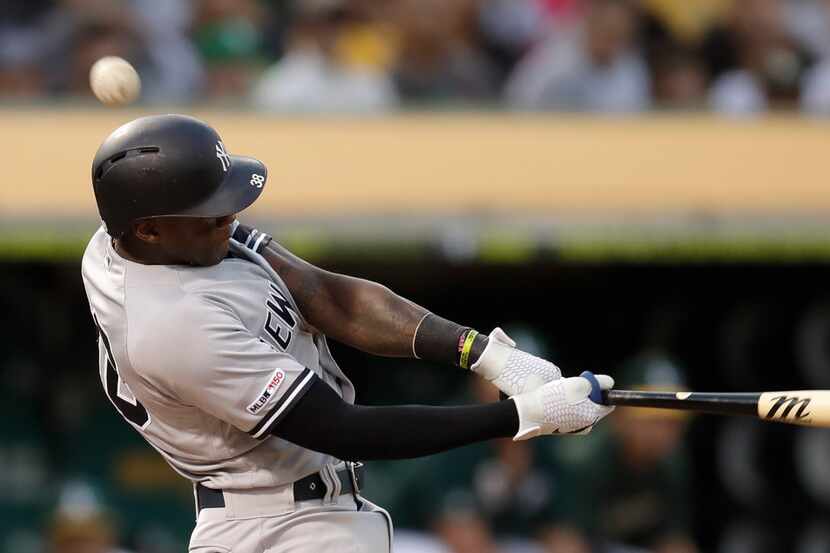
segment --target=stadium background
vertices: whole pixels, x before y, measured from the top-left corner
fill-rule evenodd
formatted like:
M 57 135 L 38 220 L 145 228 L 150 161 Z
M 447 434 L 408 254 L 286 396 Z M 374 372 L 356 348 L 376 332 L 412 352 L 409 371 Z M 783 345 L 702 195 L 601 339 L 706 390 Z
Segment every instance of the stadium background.
M 193 521 L 192 492 L 117 415 L 99 389 L 94 333 L 79 278 L 79 257 L 97 222 L 87 172 L 98 142 L 117 125 L 139 115 L 173 111 L 198 115 L 218 128 L 230 151 L 255 154 L 270 166 L 270 189 L 244 219 L 272 233 L 295 252 L 327 268 L 378 280 L 440 314 L 485 330 L 501 324 L 527 349 L 551 358 L 570 375 L 585 369 L 611 372 L 620 384 L 727 391 L 830 387 L 830 249 L 826 176 L 830 8 L 823 0 L 443 0 L 258 2 L 210 0 L 20 0 L 0 6 L 0 306 L 4 333 L 0 348 L 0 552 L 168 553 L 183 550 Z M 830 550 L 830 433 L 716 417 L 668 418 L 653 412 L 632 419 L 620 411 L 589 438 L 493 443 L 416 461 L 371 464 L 367 496 L 390 508 L 399 528 L 399 551 L 584 553 L 594 551 L 816 553 Z M 372 404 L 477 401 L 493 393 L 458 370 L 369 357 L 339 346 L 335 355 L 357 383 L 360 401 Z M 128 109 L 104 109 L 90 97 L 85 77 L 93 60 L 110 53 L 134 61 L 144 81 L 142 100 Z

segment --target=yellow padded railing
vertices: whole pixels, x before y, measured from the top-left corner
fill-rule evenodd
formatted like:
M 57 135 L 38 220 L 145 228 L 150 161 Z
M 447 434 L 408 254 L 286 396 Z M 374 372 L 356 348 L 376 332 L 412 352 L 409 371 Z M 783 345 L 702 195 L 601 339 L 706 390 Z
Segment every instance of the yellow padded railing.
M 668 116 L 608 119 L 557 115 L 417 114 L 372 118 L 278 117 L 249 113 L 194 111 L 220 131 L 230 152 L 260 157 L 270 168 L 269 188 L 255 208 L 258 214 L 302 216 L 327 215 L 518 213 L 523 214 L 646 214 L 703 212 L 715 215 L 820 213 L 830 208 L 830 123 L 790 117 L 743 121 Z M 41 109 L 0 109 L 0 157 L 3 163 L 0 184 L 0 216 L 94 216 L 94 204 L 89 181 L 90 161 L 100 141 L 119 124 L 153 111 Z

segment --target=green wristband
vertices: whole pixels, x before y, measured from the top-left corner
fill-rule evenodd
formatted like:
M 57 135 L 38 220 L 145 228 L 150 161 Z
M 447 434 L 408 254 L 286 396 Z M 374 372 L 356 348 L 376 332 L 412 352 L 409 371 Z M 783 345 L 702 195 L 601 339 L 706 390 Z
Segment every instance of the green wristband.
M 476 330 L 470 329 L 467 333 L 466 337 L 463 343 L 461 350 L 459 363 L 460 367 L 465 369 L 469 369 L 469 359 L 473 344 L 478 333 Z

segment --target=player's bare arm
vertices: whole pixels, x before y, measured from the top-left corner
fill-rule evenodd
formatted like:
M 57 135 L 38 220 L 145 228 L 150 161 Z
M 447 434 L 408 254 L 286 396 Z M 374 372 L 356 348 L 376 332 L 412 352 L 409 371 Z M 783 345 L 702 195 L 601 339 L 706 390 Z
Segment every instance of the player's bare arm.
M 241 224 L 235 231 L 235 238 L 244 242 L 262 241 L 258 251 L 287 284 L 306 319 L 322 333 L 350 346 L 372 354 L 393 357 L 414 357 L 473 370 L 494 384 L 505 394 L 512 395 L 531 390 L 561 377 L 561 371 L 554 364 L 516 348 L 516 344 L 498 327 L 488 337 L 473 329 L 445 319 L 398 295 L 379 283 L 327 271 L 303 260 L 268 236 Z
M 261 253 L 287 284 L 306 319 L 321 332 L 341 342 L 371 354 L 393 357 L 410 357 L 414 354 L 412 340 L 419 323 L 429 311 L 401 297 L 383 285 L 362 279 L 327 271 L 299 258 L 275 241 L 270 241 Z

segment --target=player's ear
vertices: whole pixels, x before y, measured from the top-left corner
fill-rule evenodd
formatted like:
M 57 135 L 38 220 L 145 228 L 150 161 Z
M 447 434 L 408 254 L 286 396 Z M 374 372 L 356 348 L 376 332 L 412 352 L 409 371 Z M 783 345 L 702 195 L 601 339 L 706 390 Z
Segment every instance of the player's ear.
M 160 239 L 159 227 L 155 219 L 149 218 L 151 219 L 145 219 L 139 220 L 133 223 L 132 226 L 133 233 L 135 237 L 142 241 L 153 244 L 158 243 Z

